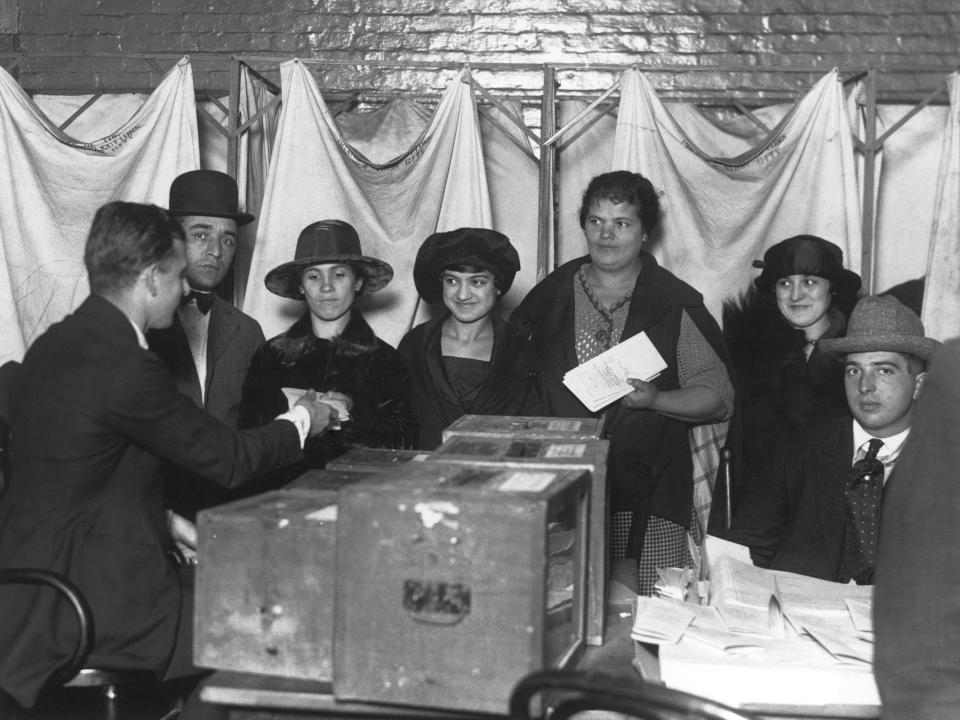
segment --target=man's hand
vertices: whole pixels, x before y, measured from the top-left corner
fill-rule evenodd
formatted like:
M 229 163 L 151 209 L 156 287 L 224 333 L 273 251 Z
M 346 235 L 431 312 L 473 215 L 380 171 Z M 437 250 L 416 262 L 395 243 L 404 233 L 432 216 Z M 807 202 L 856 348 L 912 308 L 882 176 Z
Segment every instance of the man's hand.
M 167 509 L 167 524 L 171 535 L 179 551 L 188 564 L 197 565 L 197 533 L 195 524 Z
M 633 378 L 628 378 L 627 382 L 636 389 L 631 392 L 622 398 L 621 403 L 626 407 L 632 409 L 652 409 L 659 395 L 659 389 L 651 383 Z
M 311 421 L 310 429 L 308 435 L 313 436 L 321 434 L 337 423 L 338 417 L 337 411 L 329 405 L 323 402 L 315 390 L 309 390 L 295 403 L 304 407 L 308 410 Z

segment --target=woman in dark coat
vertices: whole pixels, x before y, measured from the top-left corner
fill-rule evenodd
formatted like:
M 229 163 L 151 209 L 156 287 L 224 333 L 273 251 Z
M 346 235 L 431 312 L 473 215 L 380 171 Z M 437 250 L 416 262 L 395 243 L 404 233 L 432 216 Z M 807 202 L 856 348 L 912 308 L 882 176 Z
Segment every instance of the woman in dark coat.
M 724 360 L 726 354 L 720 330 L 704 306 L 701 294 L 666 270 L 642 246 L 659 225 L 660 201 L 650 181 L 637 173 L 618 171 L 593 177 L 584 194 L 580 217 L 590 255 L 565 263 L 535 286 L 509 319 L 531 337 L 539 369 L 538 383 L 547 414 L 562 417 L 605 416 L 605 433 L 610 442 L 607 472 L 612 512 L 611 554 L 637 558 L 639 592 L 651 595 L 656 577 L 655 568 L 681 565 L 688 561 L 686 537 L 693 511 L 693 464 L 688 435 L 691 426 L 726 420 L 733 408 L 733 390 Z M 668 366 L 652 381 L 631 380 L 635 390 L 597 413 L 591 413 L 563 383 L 564 373 L 640 332 L 645 332 Z M 715 457 L 720 448 L 709 448 Z
M 493 230 L 478 228 L 461 228 L 457 230 L 433 234 L 423 243 L 416 258 L 414 278 L 418 293 L 425 302 L 435 304 L 442 302 L 447 312 L 412 329 L 402 340 L 398 348 L 411 370 L 413 407 L 420 431 L 418 448 L 432 450 L 440 444 L 442 430 L 464 414 L 497 415 L 539 415 L 539 406 L 532 388 L 533 364 L 530 346 L 525 336 L 504 322 L 499 315 L 499 298 L 509 290 L 520 266 L 518 253 L 506 236 Z
M 288 331 L 268 341 L 253 358 L 245 385 L 241 413 L 241 426 L 256 426 L 286 407 L 282 391 L 315 389 L 338 412 L 338 419 L 325 433 L 308 440 L 304 446 L 305 466 L 320 467 L 353 446 L 411 448 L 417 431 L 409 399 L 410 375 L 398 352 L 377 337 L 353 304 L 360 293 L 380 290 L 393 278 L 393 270 L 387 263 L 362 254 L 359 238 L 353 226 L 339 220 L 325 220 L 308 225 L 299 236 L 294 260 L 271 270 L 265 280 L 268 289 L 279 296 L 304 300 L 308 310 Z M 296 471 L 287 471 L 283 480 L 292 480 Z M 279 478 L 272 478 L 272 484 L 279 484 Z
M 771 470 L 769 462 L 775 448 L 806 425 L 847 414 L 843 382 L 843 367 L 835 358 L 820 353 L 819 340 L 842 336 L 862 282 L 857 274 L 844 268 L 841 248 L 813 235 L 800 235 L 781 241 L 767 250 L 762 261 L 753 262 L 763 271 L 754 281 L 755 289 L 737 304 L 724 306 L 724 331 L 738 377 L 739 479 L 733 506 L 764 483 Z

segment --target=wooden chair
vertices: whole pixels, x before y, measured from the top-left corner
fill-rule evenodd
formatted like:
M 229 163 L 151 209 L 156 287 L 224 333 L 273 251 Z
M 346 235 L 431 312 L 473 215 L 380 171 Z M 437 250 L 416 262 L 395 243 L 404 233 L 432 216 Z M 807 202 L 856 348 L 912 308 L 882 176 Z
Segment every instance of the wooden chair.
M 609 711 L 645 720 L 756 720 L 754 717 L 710 700 L 662 686 L 646 683 L 639 677 L 631 684 L 623 679 L 576 671 L 548 670 L 533 673 L 522 679 L 513 689 L 510 701 L 510 716 L 515 720 L 565 720 L 579 713 L 595 710 Z
M 154 673 L 144 670 L 110 669 L 87 667 L 86 663 L 94 645 L 95 631 L 92 612 L 80 590 L 67 578 L 51 570 L 32 568 L 0 568 L 0 585 L 42 585 L 56 592 L 72 609 L 77 619 L 79 634 L 70 658 L 57 670 L 47 683 L 36 708 L 27 710 L 14 706 L 11 699 L 2 709 L 5 720 L 29 720 L 63 717 L 66 710 L 74 720 L 105 717 L 115 720 L 126 718 L 138 720 L 149 718 L 169 720 L 179 714 L 180 699 L 177 694 L 160 690 L 160 685 Z M 127 701 L 123 688 L 142 690 L 149 687 L 149 692 Z

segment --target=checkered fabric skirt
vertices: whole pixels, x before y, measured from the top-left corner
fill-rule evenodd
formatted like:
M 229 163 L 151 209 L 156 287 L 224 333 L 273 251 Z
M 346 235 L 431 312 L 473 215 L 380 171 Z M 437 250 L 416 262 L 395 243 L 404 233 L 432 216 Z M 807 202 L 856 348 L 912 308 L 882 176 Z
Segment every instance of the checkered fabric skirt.
M 683 526 L 658 516 L 651 516 L 648 522 L 641 554 L 637 567 L 638 595 L 653 595 L 657 578 L 656 567 L 689 567 L 692 563 L 687 537 L 689 531 Z M 612 558 L 624 558 L 625 554 L 633 512 L 626 511 L 612 513 L 610 534 L 611 554 Z

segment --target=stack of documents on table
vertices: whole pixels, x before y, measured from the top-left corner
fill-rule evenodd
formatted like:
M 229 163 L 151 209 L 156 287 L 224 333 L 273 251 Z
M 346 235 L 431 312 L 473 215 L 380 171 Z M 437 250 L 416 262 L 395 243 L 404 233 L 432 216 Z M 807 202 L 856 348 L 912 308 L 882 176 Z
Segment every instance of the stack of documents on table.
M 630 393 L 634 388 L 627 382 L 627 378 L 651 381 L 667 368 L 667 364 L 643 331 L 618 344 L 566 373 L 563 382 L 590 411 L 594 412 Z
M 669 687 L 695 693 L 736 707 L 851 705 L 879 706 L 879 698 L 872 671 L 873 635 L 871 620 L 872 587 L 824 581 L 796 574 L 762 569 L 727 555 L 709 558 L 710 564 L 710 602 L 706 607 L 666 598 L 641 598 L 637 604 L 632 638 L 642 642 L 659 644 L 660 679 Z

